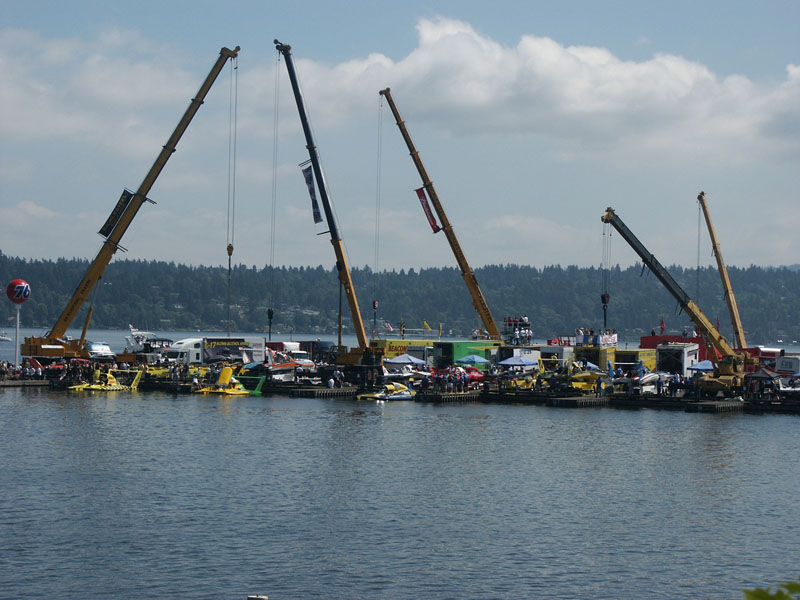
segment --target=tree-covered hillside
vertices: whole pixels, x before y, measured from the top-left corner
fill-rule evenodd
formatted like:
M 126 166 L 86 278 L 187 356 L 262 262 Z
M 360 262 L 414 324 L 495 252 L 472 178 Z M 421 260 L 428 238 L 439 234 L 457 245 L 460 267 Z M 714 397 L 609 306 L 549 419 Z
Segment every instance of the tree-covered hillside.
M 109 265 L 94 297 L 93 327 L 126 328 L 129 322 L 141 328 L 179 330 L 225 330 L 228 316 L 228 270 L 220 267 L 197 267 L 161 262 L 115 260 Z M 506 316 L 529 315 L 536 338 L 575 331 L 576 327 L 602 328 L 601 292 L 604 272 L 597 268 L 549 266 L 542 269 L 518 265 L 490 265 L 475 272 L 497 324 Z M 339 287 L 335 268 L 305 267 L 258 268 L 239 265 L 232 269 L 230 283 L 232 331 L 265 331 L 269 307 L 274 309 L 273 331 L 335 333 L 339 303 Z M 467 335 L 480 324 L 460 272 L 454 268 L 412 269 L 374 273 L 367 267 L 354 269 L 352 274 L 365 326 L 371 332 L 374 314 L 371 301 L 380 300 L 377 318 L 380 328 L 386 320 L 395 327 L 403 320 L 408 328 L 420 328 L 424 319 L 434 328 L 440 323 L 455 335 Z M 800 272 L 792 268 L 728 268 L 750 344 L 800 340 Z M 610 271 L 608 327 L 618 330 L 624 339 L 633 339 L 658 327 L 663 316 L 668 330 L 680 331 L 690 323 L 658 280 L 638 265 L 625 269 L 615 268 Z M 24 325 L 48 329 L 54 325 L 89 264 L 86 260 L 66 259 L 34 261 L 0 255 L 0 283 L 20 276 L 31 284 L 33 292 L 23 310 Z M 673 276 L 713 322 L 720 320 L 724 336 L 733 337 L 719 276 L 715 269 L 668 268 Z M 15 311 L 11 302 L 0 303 L 0 329 L 12 327 Z M 346 332 L 353 333 L 346 298 L 342 302 Z M 82 327 L 87 307 L 83 308 L 73 326 Z

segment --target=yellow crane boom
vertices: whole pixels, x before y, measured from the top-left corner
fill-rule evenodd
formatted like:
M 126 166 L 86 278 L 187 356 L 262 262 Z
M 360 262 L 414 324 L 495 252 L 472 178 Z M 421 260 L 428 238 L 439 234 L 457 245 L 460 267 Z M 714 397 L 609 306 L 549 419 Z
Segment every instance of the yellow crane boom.
M 697 197 L 697 199 L 700 204 L 707 226 L 723 287 L 734 334 L 736 348 L 743 349 L 747 346 L 738 308 L 726 266 L 723 259 L 720 246 L 711 219 L 710 213 L 707 204 L 705 193 L 701 191 Z
M 88 314 L 80 340 L 63 340 L 64 336 L 91 292 L 102 277 L 105 269 L 120 246 L 120 241 L 142 204 L 148 200 L 147 195 L 170 157 L 175 152 L 177 144 L 227 61 L 237 56 L 240 49 L 238 45 L 234 50 L 222 48 L 219 56 L 207 77 L 155 161 L 136 192 L 124 191 L 120 199 L 100 232 L 106 239 L 98 254 L 89 267 L 53 328 L 43 337 L 27 337 L 22 346 L 22 355 L 39 356 L 46 358 L 71 357 L 83 355 L 82 347 L 83 339 L 91 317 L 91 308 Z
M 460 269 L 463 278 L 472 297 L 473 304 L 483 324 L 491 339 L 500 340 L 501 335 L 473 271 L 470 267 L 437 194 L 424 166 L 417 150 L 393 99 L 389 87 L 378 93 L 385 97 L 408 148 L 413 162 L 416 167 L 433 206 L 442 225 L 443 230 Z

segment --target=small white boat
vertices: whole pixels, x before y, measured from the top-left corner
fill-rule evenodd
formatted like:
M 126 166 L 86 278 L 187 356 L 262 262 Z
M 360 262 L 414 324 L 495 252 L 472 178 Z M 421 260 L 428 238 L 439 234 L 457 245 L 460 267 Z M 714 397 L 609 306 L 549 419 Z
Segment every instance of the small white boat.
M 5 333 L 7 332 L 0 332 L 0 342 L 10 342 L 13 340 Z
M 134 326 L 129 324 L 130 334 L 124 338 L 126 339 L 128 351 L 134 353 L 155 354 L 161 357 L 175 342 L 171 339 L 159 337 L 153 332 L 138 330 Z
M 104 342 L 96 342 L 86 341 L 84 344 L 84 348 L 88 353 L 90 359 L 97 360 L 112 360 L 116 357 L 108 344 Z

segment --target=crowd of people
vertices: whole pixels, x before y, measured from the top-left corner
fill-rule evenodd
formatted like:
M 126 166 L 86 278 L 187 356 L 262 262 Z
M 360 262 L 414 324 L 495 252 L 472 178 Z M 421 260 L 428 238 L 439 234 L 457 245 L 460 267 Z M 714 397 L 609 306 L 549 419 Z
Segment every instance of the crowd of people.
M 420 382 L 420 391 L 425 392 L 442 393 L 463 392 L 468 391 L 471 387 L 468 374 L 462 369 L 460 370 L 452 369 L 445 372 L 438 372 L 429 376 L 426 375 Z
M 346 385 L 344 378 L 344 374 L 337 368 L 332 371 L 326 382 L 327 388 L 340 388 Z
M 125 362 L 115 362 L 80 360 L 73 359 L 68 362 L 63 360 L 50 366 L 49 368 L 57 371 L 57 376 L 49 378 L 64 382 L 74 384 L 90 382 L 94 383 L 102 381 L 106 379 L 109 371 L 128 370 L 131 366 Z
M 508 316 L 503 319 L 504 332 L 508 335 L 512 344 L 516 346 L 523 345 L 528 345 L 532 343 L 533 339 L 533 334 L 528 316 L 524 314 L 522 317 L 514 317 Z
M 16 365 L 10 361 L 0 361 L 0 381 L 7 380 L 39 380 L 44 379 L 44 372 L 41 365 L 34 367 L 30 362 L 25 361 L 20 365 Z

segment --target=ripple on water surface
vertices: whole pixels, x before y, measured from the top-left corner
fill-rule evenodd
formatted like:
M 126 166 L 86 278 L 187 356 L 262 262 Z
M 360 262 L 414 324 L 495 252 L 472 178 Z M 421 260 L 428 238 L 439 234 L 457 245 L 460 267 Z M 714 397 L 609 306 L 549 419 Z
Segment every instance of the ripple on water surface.
M 794 543 L 800 468 L 796 416 L 768 417 L 486 405 L 436 406 L 406 402 L 385 405 L 272 397 L 230 399 L 126 393 L 84 396 L 12 389 L 0 391 L 0 567 L 0 596 L 60 595 L 77 598 L 162 598 L 176 593 L 193 598 L 242 598 L 257 592 L 276 598 L 498 597 L 599 598 L 740 598 L 740 589 L 796 579 L 800 552 Z

